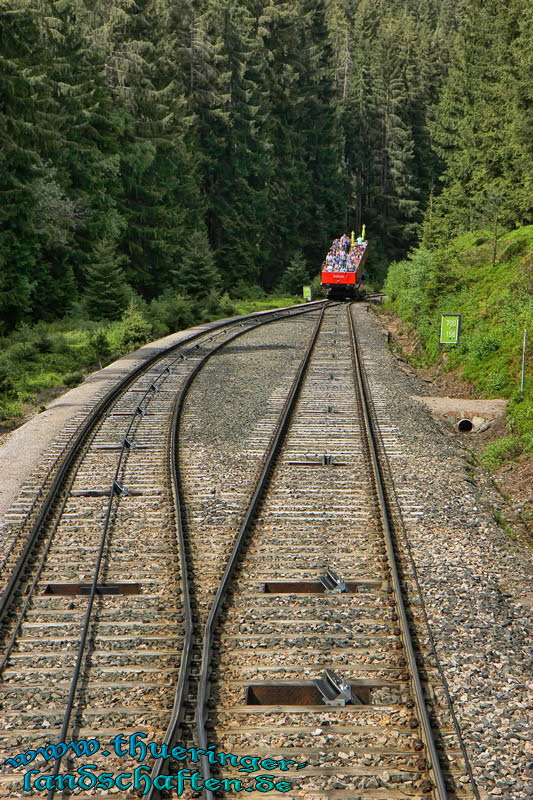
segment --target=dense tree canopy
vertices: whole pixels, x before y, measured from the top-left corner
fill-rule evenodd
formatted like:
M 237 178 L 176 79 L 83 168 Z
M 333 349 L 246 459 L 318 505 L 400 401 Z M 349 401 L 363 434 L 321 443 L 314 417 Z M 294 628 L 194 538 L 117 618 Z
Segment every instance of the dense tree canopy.
M 218 290 L 237 291 L 245 285 L 276 286 L 296 252 L 314 273 L 329 242 L 342 229 L 359 229 L 363 221 L 373 242 L 371 267 L 378 276 L 391 258 L 404 255 L 423 236 L 426 245 L 486 220 L 510 227 L 530 221 L 531 175 L 531 4 L 521 0 L 317 0 L 0 0 L 0 63 L 2 144 L 0 150 L 0 313 L 2 330 L 67 313 L 74 305 L 111 317 L 118 315 L 130 290 L 151 301 L 174 287 L 190 294 L 198 282 L 194 261 L 199 258 Z M 112 279 L 98 311 L 98 289 L 107 268 Z

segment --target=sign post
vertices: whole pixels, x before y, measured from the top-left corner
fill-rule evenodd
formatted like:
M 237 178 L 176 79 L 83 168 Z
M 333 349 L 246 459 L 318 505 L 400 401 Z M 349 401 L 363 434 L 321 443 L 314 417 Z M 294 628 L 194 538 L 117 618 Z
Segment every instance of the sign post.
M 461 315 L 455 315 L 447 314 L 441 316 L 440 343 L 443 344 L 458 344 L 460 335 Z
M 304 285 L 303 288 L 303 296 L 304 300 L 312 301 L 312 287 L 309 285 Z

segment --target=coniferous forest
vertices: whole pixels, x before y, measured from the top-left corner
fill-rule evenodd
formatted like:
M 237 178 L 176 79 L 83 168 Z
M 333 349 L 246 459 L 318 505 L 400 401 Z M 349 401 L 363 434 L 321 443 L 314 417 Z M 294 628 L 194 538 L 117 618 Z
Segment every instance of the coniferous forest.
M 251 286 L 276 287 L 291 259 L 304 257 L 309 274 L 316 273 L 329 242 L 343 228 L 357 230 L 364 221 L 373 243 L 370 271 L 380 281 L 390 260 L 400 258 L 422 238 L 432 243 L 472 227 L 495 206 L 500 224 L 508 229 L 530 222 L 531 176 L 531 129 L 529 124 L 531 7 L 527 0 L 291 0 L 0 0 L 1 143 L 0 313 L 4 335 L 22 322 L 49 321 L 79 309 L 93 318 L 117 318 L 135 294 L 149 302 L 169 291 L 191 297 L 210 289 L 237 296 Z
M 533 6 L 526 0 L 193 0 L 0 0 L 0 421 L 21 419 L 26 403 L 46 403 L 57 389 L 83 381 L 83 369 L 93 369 L 142 343 L 206 319 L 252 310 L 253 303 L 287 304 L 316 273 L 333 237 L 365 225 L 371 244 L 366 276 L 374 287 L 382 286 L 390 266 L 387 290 L 399 310 L 406 292 L 409 320 L 423 324 L 422 339 L 431 342 L 439 293 L 462 290 L 468 264 L 458 263 L 450 283 L 450 247 L 456 237 L 484 229 L 495 242 L 486 258 L 495 266 L 498 237 L 531 224 L 532 183 L 531 68 Z M 501 380 L 510 388 L 516 369 L 511 365 Z M 424 292 L 422 313 L 417 288 Z

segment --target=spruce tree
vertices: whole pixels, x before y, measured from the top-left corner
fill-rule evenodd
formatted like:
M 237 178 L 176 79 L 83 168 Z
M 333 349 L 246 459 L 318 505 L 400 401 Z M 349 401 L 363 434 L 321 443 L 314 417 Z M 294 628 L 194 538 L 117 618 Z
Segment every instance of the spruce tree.
M 273 170 L 270 180 L 270 203 L 275 212 L 269 224 L 269 240 L 272 263 L 265 264 L 264 282 L 268 285 L 278 277 L 286 262 L 286 250 L 300 244 L 307 258 L 316 261 L 322 257 L 325 248 L 338 228 L 346 193 L 346 187 L 341 158 L 342 144 L 333 95 L 334 71 L 330 59 L 323 0 L 307 0 L 298 5 L 274 4 L 266 6 L 259 21 L 265 61 L 265 83 L 268 88 L 269 121 L 268 125 Z
M 524 69 L 523 47 L 532 36 L 525 21 L 532 11 L 523 0 L 513 0 L 507 5 L 491 0 L 469 0 L 468 12 L 458 32 L 452 56 L 450 71 L 432 125 L 433 145 L 445 164 L 442 179 L 444 190 L 435 203 L 433 227 L 440 220 L 440 240 L 451 234 L 472 229 L 478 225 L 480 209 L 488 191 L 504 196 L 506 213 L 501 222 L 508 227 L 531 220 L 531 190 L 533 183 L 530 166 L 532 154 L 530 122 L 526 122 L 525 108 L 530 87 Z
M 116 245 L 112 240 L 103 240 L 94 247 L 94 261 L 86 270 L 86 283 L 84 297 L 84 305 L 87 312 L 92 318 L 118 320 L 128 305 L 129 295 L 128 288 L 120 264 L 121 258 L 117 256 Z
M 176 289 L 182 294 L 186 294 L 194 300 L 203 299 L 212 291 L 217 291 L 220 287 L 220 277 L 216 267 L 214 255 L 209 243 L 205 230 L 200 230 L 192 233 L 187 242 L 187 246 L 178 268 L 174 274 L 174 281 Z
M 139 0 L 134 4 L 126 0 L 110 4 L 98 0 L 85 16 L 86 37 L 94 42 L 104 63 L 104 74 L 122 125 L 116 164 L 120 188 L 118 208 L 124 224 L 120 232 L 120 248 L 126 259 L 124 266 L 126 277 L 133 287 L 147 298 L 155 297 L 168 286 L 171 273 L 184 248 L 187 235 L 199 221 L 199 202 L 194 174 L 193 158 L 185 138 L 190 124 L 185 113 L 179 60 L 173 51 L 174 33 L 168 5 L 160 0 Z
M 199 107 L 199 125 L 210 130 L 210 138 L 202 134 L 208 146 L 205 153 L 203 167 L 208 202 L 207 221 L 210 240 L 215 250 L 217 264 L 226 287 L 232 287 L 238 280 L 250 283 L 256 282 L 265 256 L 264 247 L 268 213 L 268 179 L 270 172 L 265 126 L 266 116 L 263 88 L 261 84 L 261 58 L 258 39 L 255 35 L 253 18 L 242 0 L 211 0 L 208 9 L 206 24 L 212 44 L 218 76 L 216 85 L 218 106 Z
M 48 71 L 62 109 L 61 129 L 64 144 L 56 160 L 58 175 L 62 175 L 73 212 L 72 234 L 61 249 L 48 250 L 47 256 L 51 263 L 60 262 L 70 266 L 75 274 L 79 290 L 83 289 L 85 270 L 95 259 L 94 249 L 103 240 L 116 242 L 125 225 L 125 221 L 118 208 L 121 189 L 119 174 L 120 156 L 124 143 L 123 134 L 127 113 L 115 104 L 113 95 L 105 77 L 105 63 L 101 52 L 97 50 L 83 26 L 83 10 L 54 0 L 58 20 L 54 40 L 58 59 L 54 69 Z

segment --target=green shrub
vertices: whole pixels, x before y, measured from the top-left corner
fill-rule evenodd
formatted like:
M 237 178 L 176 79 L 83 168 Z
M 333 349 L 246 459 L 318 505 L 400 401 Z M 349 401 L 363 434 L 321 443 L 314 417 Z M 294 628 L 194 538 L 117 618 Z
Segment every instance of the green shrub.
M 491 395 L 496 395 L 504 393 L 510 388 L 509 382 L 505 375 L 497 372 L 489 372 L 484 379 L 483 382 L 485 393 Z
M 17 400 L 0 399 L 0 420 L 4 421 L 8 420 L 13 421 L 20 419 L 23 415 L 23 411 L 21 402 Z
M 500 257 L 500 261 L 508 261 L 515 257 L 515 256 L 520 255 L 526 251 L 528 247 L 528 243 L 526 239 L 519 239 L 509 243 L 503 252 Z
M 321 280 L 321 274 L 319 274 L 313 278 L 311 282 L 312 298 L 313 300 L 317 300 L 322 298 L 326 295 L 322 287 Z
M 204 299 L 202 303 L 203 310 L 207 315 L 208 319 L 217 314 L 219 310 L 220 295 L 217 290 L 211 289 Z
M 73 350 L 72 345 L 64 334 L 60 334 L 55 336 L 53 350 L 55 354 L 62 355 L 71 355 Z
M 520 437 L 523 447 L 525 453 L 529 455 L 533 454 L 533 401 L 524 399 L 521 395 L 517 395 L 510 404 L 507 411 L 507 416 L 512 433 Z
M 267 296 L 264 290 L 259 286 L 255 284 L 249 285 L 243 281 L 239 281 L 230 290 L 231 297 L 244 301 L 249 300 L 258 300 L 265 299 Z
M 152 335 L 152 328 L 150 324 L 138 309 L 132 301 L 129 306 L 120 323 L 120 347 L 125 352 L 136 349 L 150 340 Z
M 80 384 L 84 379 L 83 373 L 78 372 L 69 373 L 63 377 L 63 384 L 70 388 L 74 387 Z
M 34 345 L 39 353 L 44 354 L 52 352 L 54 348 L 54 341 L 50 336 L 45 333 L 41 333 L 34 341 Z
M 192 326 L 195 321 L 193 308 L 193 304 L 190 298 L 172 292 L 168 292 L 150 302 L 149 313 L 154 324 L 160 323 L 164 328 L 155 329 L 162 335 L 169 332 L 173 332 L 185 329 Z
M 92 333 L 89 338 L 89 347 L 93 354 L 95 359 L 100 363 L 104 362 L 111 356 L 111 350 L 107 336 L 103 330 L 99 330 Z
M 7 355 L 10 361 L 15 365 L 21 366 L 26 362 L 35 362 L 39 357 L 39 352 L 35 346 L 29 342 L 15 342 L 8 350 Z
M 298 296 L 302 296 L 302 289 L 303 285 L 308 285 L 309 281 L 309 273 L 306 261 L 301 250 L 295 251 L 289 264 L 285 269 L 281 276 L 280 289 L 281 292 Z
M 519 439 L 513 435 L 509 435 L 492 442 L 486 446 L 480 456 L 480 461 L 483 466 L 491 471 L 495 471 L 508 461 L 515 460 L 520 456 L 522 449 Z
M 4 364 L 0 364 L 0 394 L 6 397 L 12 396 L 15 392 L 15 384 L 12 373 L 8 366 Z
M 19 398 L 29 402 L 33 399 L 33 394 L 41 391 L 45 389 L 64 384 L 63 375 L 61 371 L 55 370 L 46 370 L 42 368 L 37 371 L 31 372 L 24 376 L 24 380 L 19 382 L 18 391 Z
M 223 317 L 230 317 L 236 315 L 236 308 L 235 304 L 232 300 L 226 291 L 221 297 L 219 301 L 219 311 Z
M 497 334 L 484 331 L 480 331 L 479 333 L 474 333 L 471 337 L 468 347 L 469 352 L 477 359 L 485 359 L 492 353 L 496 352 L 500 348 L 501 342 L 501 337 L 496 335 Z

